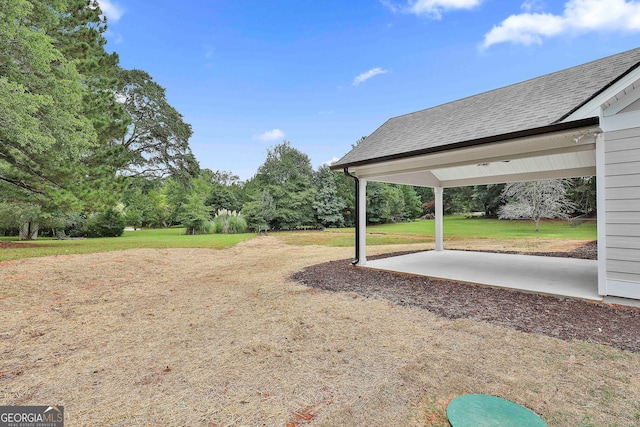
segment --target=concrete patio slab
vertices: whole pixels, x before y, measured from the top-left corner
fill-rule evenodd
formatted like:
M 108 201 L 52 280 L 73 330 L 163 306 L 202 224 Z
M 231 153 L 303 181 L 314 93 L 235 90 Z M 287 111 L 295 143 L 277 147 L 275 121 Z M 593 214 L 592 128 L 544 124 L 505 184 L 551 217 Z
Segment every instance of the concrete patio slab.
M 604 300 L 598 293 L 598 274 L 597 261 L 580 259 L 464 251 L 446 250 L 444 251 L 428 251 L 377 260 L 369 260 L 363 267 L 479 284 L 516 289 L 536 293 L 577 298 L 596 301 Z

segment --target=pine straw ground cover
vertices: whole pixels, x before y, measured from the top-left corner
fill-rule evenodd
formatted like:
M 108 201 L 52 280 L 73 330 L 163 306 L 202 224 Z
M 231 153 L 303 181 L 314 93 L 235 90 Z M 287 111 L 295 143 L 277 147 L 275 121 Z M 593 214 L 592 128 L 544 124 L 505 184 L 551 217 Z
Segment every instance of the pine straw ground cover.
M 364 298 L 355 293 L 322 291 L 292 282 L 291 275 L 305 267 L 351 256 L 352 249 L 314 246 L 293 247 L 272 236 L 255 238 L 227 249 L 145 249 L 5 261 L 0 264 L 0 405 L 64 405 L 68 426 L 447 426 L 443 415 L 447 402 L 462 393 L 488 393 L 511 399 L 536 411 L 552 426 L 634 426 L 640 422 L 640 353 L 577 340 L 568 341 L 465 318 L 451 320 L 417 307 L 405 307 L 382 299 Z M 380 253 L 417 249 L 417 245 L 370 248 Z

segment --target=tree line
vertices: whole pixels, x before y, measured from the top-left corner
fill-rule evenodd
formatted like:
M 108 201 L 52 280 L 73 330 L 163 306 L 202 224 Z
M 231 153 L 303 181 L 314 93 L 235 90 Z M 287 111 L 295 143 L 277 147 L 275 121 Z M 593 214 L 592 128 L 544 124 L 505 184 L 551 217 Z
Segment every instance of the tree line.
M 42 227 L 54 234 L 62 229 L 72 236 L 104 236 L 121 234 L 126 224 L 135 228 L 150 227 L 156 228 L 182 225 L 188 234 L 216 232 L 228 233 L 254 231 L 316 229 L 330 227 L 351 227 L 355 225 L 355 193 L 353 180 L 341 172 L 333 171 L 325 164 L 314 170 L 309 157 L 292 146 L 290 142 L 285 141 L 267 150 L 266 158 L 253 177 L 245 182 L 230 171 L 200 169 L 192 177 L 176 176 L 160 177 L 138 176 L 128 177 L 115 206 L 97 214 L 89 215 L 84 212 L 71 212 L 46 220 L 34 213 Z M 508 217 L 519 218 L 562 217 L 564 213 L 587 214 L 595 211 L 595 178 L 589 177 L 539 183 L 533 187 L 529 184 L 498 184 L 444 189 L 443 201 L 445 214 L 480 214 L 486 217 Z M 434 218 L 434 194 L 431 188 L 373 182 L 367 182 L 367 224 L 381 224 L 415 220 L 419 218 Z M 547 205 L 533 206 L 541 211 L 533 214 L 527 211 L 531 204 L 526 198 L 532 194 L 538 200 L 546 201 Z M 17 213 L 0 205 L 0 228 L 9 224 L 7 217 Z M 13 233 L 17 224 L 27 225 L 24 218 L 14 223 Z M 555 202 L 559 196 L 567 202 L 561 206 Z M 571 209 L 559 210 L 558 206 Z
M 213 231 L 232 232 L 353 226 L 355 222 L 354 184 L 351 179 L 324 166 L 314 170 L 308 156 L 285 141 L 269 149 L 265 160 L 253 177 L 244 183 L 233 172 L 201 169 L 189 146 L 192 129 L 179 112 L 167 102 L 165 90 L 144 70 L 120 68 L 118 54 L 105 51 L 107 23 L 96 0 L 13 0 L 0 2 L 0 171 L 0 234 L 17 233 L 24 239 L 36 238 L 39 233 L 67 236 L 113 236 L 122 234 L 125 224 L 137 227 L 162 227 L 182 224 L 191 234 Z M 412 220 L 433 213 L 433 190 L 426 188 L 369 182 L 367 186 L 367 222 L 375 224 Z M 497 216 L 506 202 L 503 184 L 444 189 L 444 213 L 482 212 L 487 216 Z M 583 178 L 562 183 L 577 212 L 589 212 L 595 209 L 595 179 Z
M 139 227 L 160 227 L 182 224 L 192 233 L 208 232 L 219 217 L 223 222 L 231 217 L 241 217 L 246 230 L 257 231 L 310 229 L 351 226 L 355 224 L 354 180 L 323 165 L 314 170 L 309 157 L 292 146 L 290 142 L 285 141 L 267 150 L 266 158 L 253 177 L 245 182 L 230 171 L 200 170 L 197 176 L 187 181 L 178 180 L 172 177 L 154 180 L 146 178 L 131 179 L 123 194 L 122 204 L 127 223 Z M 373 223 L 383 223 L 412 220 L 421 216 L 421 199 L 414 187 L 377 183 L 369 183 L 369 220 Z
M 120 203 L 128 224 L 137 227 L 163 227 L 180 224 L 186 227 L 189 233 L 315 229 L 329 227 L 351 227 L 355 225 L 355 193 L 353 180 L 341 172 L 333 171 L 325 164 L 313 170 L 309 157 L 292 146 L 290 142 L 285 141 L 267 150 L 266 158 L 253 177 L 244 183 L 230 171 L 200 170 L 197 176 L 187 181 L 174 178 L 152 179 L 144 177 L 131 178 Z M 593 213 L 595 209 L 595 177 L 527 183 L 486 185 L 444 189 L 443 201 L 445 214 L 480 214 L 485 217 L 526 218 L 555 217 Z M 415 220 L 421 217 L 433 218 L 434 194 L 431 188 L 373 182 L 367 182 L 367 224 L 381 224 Z M 537 205 L 532 199 L 544 202 Z

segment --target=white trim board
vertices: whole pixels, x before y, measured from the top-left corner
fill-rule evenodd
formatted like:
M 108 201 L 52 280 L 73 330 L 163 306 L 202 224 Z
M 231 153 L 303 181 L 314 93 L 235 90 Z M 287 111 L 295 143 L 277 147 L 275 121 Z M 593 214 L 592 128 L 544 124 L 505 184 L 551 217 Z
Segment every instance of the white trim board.
M 640 299 L 640 283 L 628 281 L 616 280 L 607 279 L 607 291 L 606 295 L 634 299 Z
M 633 92 L 637 94 L 633 89 L 638 86 L 637 82 L 640 81 L 640 68 L 636 68 L 604 91 L 589 101 L 562 121 L 567 122 L 592 117 L 601 117 L 602 109 L 606 108 L 608 109 L 618 101 L 623 99 L 626 94 Z M 625 107 L 634 101 L 627 101 Z

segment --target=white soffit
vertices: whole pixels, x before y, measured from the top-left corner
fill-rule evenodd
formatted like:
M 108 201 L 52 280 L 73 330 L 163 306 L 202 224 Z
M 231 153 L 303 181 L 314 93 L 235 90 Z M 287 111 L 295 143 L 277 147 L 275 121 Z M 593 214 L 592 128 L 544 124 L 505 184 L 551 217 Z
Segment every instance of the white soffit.
M 500 162 L 436 170 L 432 171 L 433 175 L 439 179 L 444 187 L 467 185 L 473 185 L 554 178 L 562 178 L 594 175 L 596 161 L 595 150 L 582 152 L 570 153 L 514 160 L 506 162 Z
M 536 157 L 489 163 L 440 169 L 430 170 L 438 180 L 443 181 L 505 175 L 526 174 L 543 171 L 549 171 L 567 169 L 574 169 L 586 167 L 595 167 L 595 151 L 589 151 L 585 152 L 569 153 L 540 157 Z
M 496 162 L 420 171 L 381 176 L 371 180 L 400 184 L 404 184 L 420 186 L 432 186 L 451 187 L 535 180 L 540 179 L 564 178 L 595 175 L 596 154 L 594 150 L 586 151 Z

